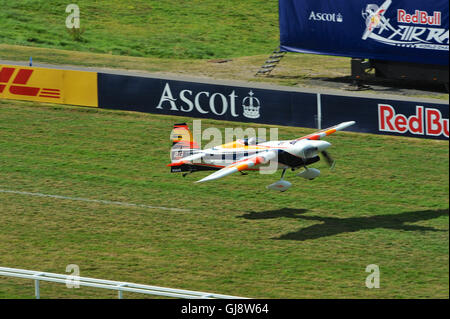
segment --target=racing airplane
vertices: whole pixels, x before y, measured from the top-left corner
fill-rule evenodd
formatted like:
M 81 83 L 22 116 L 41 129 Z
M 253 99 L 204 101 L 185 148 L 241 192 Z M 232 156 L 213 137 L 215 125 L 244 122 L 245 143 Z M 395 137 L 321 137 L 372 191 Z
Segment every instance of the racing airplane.
M 295 170 L 301 168 L 305 168 L 296 175 L 311 180 L 319 176 L 320 170 L 306 166 L 318 162 L 321 154 L 330 167 L 334 167 L 335 162 L 326 150 L 331 144 L 321 139 L 333 133 L 344 129 L 354 124 L 354 121 L 348 121 L 306 136 L 291 140 L 273 141 L 265 142 L 254 137 L 242 139 L 207 149 L 201 150 L 195 141 L 186 123 L 175 124 L 171 134 L 172 145 L 171 154 L 172 163 L 168 164 L 172 172 L 183 172 L 183 176 L 197 171 L 214 170 L 217 171 L 196 182 L 203 182 L 215 180 L 237 172 L 246 175 L 245 171 L 254 171 L 264 169 L 264 165 L 277 169 L 282 169 L 281 179 L 266 187 L 272 190 L 285 191 L 293 185 L 284 178 L 287 169 Z
M 388 25 L 390 27 L 389 20 L 384 17 L 385 12 L 391 4 L 393 0 L 386 0 L 379 8 L 375 5 L 370 5 L 372 4 L 367 5 L 365 12 L 364 11 L 362 16 L 366 18 L 366 29 L 362 37 L 363 40 L 366 40 L 369 36 L 376 28 L 380 28 L 380 32 L 387 28 Z

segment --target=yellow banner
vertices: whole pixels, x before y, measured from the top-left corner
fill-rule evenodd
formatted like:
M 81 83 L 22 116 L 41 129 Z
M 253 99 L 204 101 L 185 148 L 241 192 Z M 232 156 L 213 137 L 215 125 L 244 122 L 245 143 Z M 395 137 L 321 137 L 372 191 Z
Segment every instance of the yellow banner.
M 78 105 L 85 106 L 98 107 L 97 72 L 92 72 L 52 69 L 33 67 L 6 65 L 0 65 L 0 98 L 25 100 L 54 103 Z

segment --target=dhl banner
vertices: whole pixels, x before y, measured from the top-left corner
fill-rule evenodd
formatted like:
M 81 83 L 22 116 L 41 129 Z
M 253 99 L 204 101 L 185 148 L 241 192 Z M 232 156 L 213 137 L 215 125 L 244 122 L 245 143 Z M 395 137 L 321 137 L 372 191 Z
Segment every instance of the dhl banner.
M 97 73 L 93 72 L 66 70 L 19 66 L 5 65 L 0 65 L 0 98 L 14 99 L 34 101 L 64 104 L 98 107 Z

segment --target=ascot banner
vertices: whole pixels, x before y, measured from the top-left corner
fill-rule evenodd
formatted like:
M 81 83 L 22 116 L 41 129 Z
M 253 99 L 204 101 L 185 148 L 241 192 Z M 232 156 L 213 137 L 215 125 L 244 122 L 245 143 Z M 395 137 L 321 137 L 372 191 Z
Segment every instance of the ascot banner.
M 413 0 L 279 0 L 280 49 L 285 51 L 343 56 L 350 57 L 430 64 L 448 65 L 449 51 L 449 4 L 447 0 L 433 0 L 427 1 Z
M 291 126 L 316 127 L 316 94 L 288 91 L 283 91 L 193 82 L 170 80 L 156 78 L 140 77 L 100 73 L 98 75 L 99 106 L 107 108 L 161 114 L 232 121 L 287 125 Z

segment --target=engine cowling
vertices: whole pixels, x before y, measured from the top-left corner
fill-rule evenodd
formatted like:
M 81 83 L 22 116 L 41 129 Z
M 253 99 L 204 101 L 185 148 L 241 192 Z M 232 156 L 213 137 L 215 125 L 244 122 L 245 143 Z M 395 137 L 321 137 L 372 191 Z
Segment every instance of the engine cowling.
M 286 150 L 288 152 L 296 156 L 304 158 L 312 158 L 318 156 L 318 153 L 325 150 L 326 149 L 331 146 L 331 144 L 325 141 L 317 140 L 301 140 L 297 142 L 292 146 L 292 147 Z

